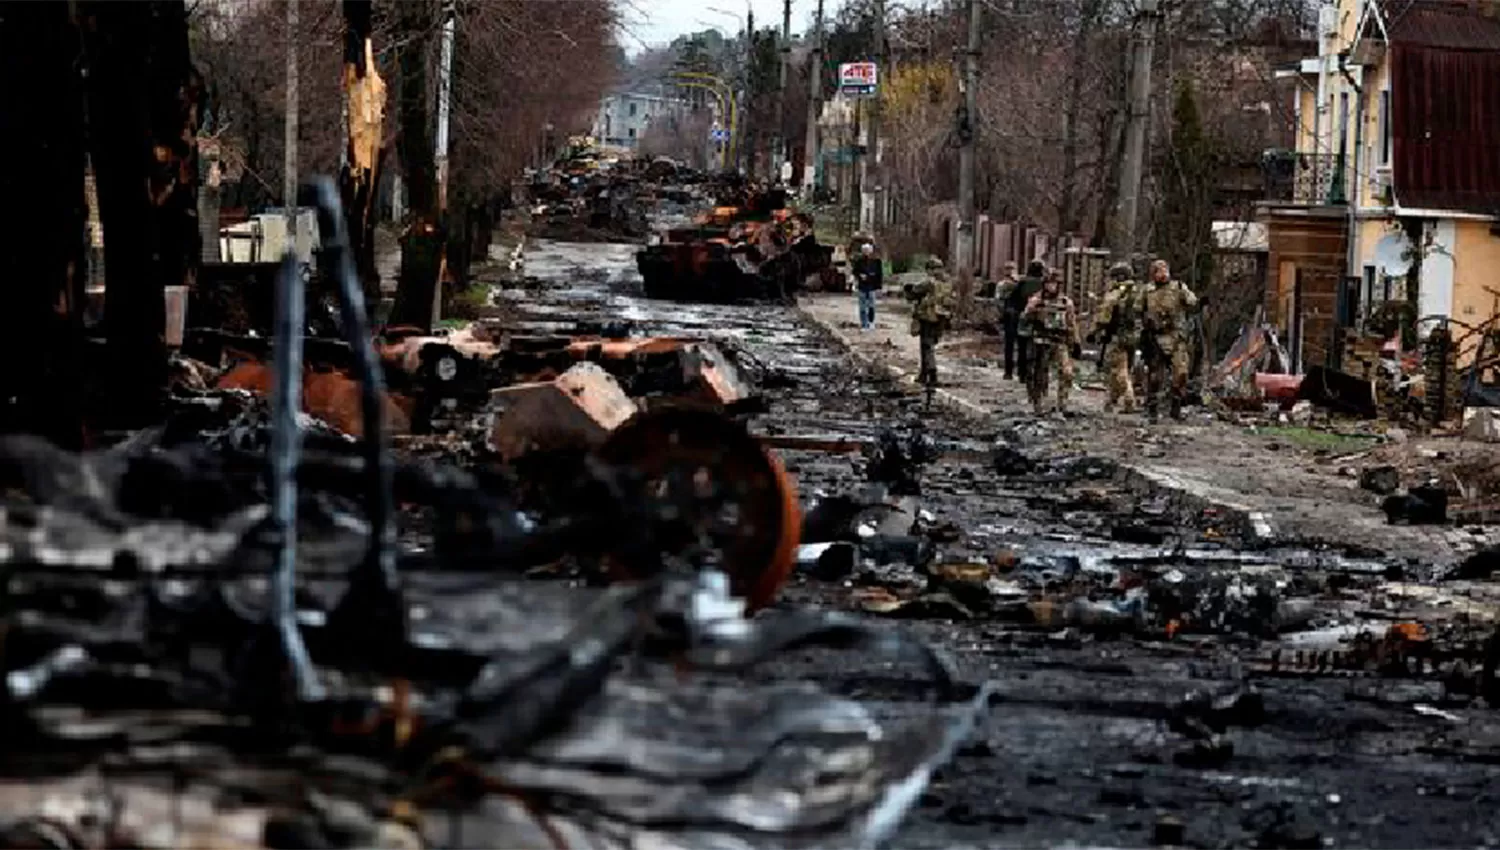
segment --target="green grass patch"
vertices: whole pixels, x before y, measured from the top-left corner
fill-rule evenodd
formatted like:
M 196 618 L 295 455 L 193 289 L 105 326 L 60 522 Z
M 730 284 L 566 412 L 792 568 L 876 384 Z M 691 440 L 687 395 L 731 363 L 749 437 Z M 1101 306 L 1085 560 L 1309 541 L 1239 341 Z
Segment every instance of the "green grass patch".
M 1300 426 L 1272 426 L 1259 428 L 1255 433 L 1263 438 L 1279 440 L 1296 448 L 1314 452 L 1323 451 L 1335 455 L 1354 453 L 1372 448 L 1379 443 L 1379 438 L 1372 436 L 1346 434 Z

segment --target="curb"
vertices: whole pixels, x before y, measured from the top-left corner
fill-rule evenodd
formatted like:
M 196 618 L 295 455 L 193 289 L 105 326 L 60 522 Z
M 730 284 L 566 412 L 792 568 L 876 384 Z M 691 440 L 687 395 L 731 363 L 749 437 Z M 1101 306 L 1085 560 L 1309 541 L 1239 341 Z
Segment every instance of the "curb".
M 1246 505 L 1205 495 L 1192 485 L 1168 474 L 1112 458 L 1126 487 L 1133 490 L 1151 493 L 1166 493 L 1183 507 L 1201 515 L 1210 512 L 1221 513 L 1245 546 L 1254 548 L 1272 545 L 1277 535 L 1274 524 L 1266 513 Z M 866 368 L 883 372 L 899 385 L 913 389 L 919 394 L 923 391 L 912 375 L 896 366 L 856 350 L 842 332 L 799 308 L 799 312 L 808 320 L 822 328 L 845 349 L 847 355 Z M 940 387 L 933 392 L 936 405 L 974 417 L 996 417 L 997 412 Z

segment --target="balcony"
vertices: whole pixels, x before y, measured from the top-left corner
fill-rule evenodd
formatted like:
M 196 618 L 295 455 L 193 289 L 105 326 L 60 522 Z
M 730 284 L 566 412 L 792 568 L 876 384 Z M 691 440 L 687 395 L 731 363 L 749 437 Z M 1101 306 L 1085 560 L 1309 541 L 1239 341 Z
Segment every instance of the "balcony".
M 1302 206 L 1337 206 L 1347 204 L 1348 183 L 1344 156 L 1337 154 L 1305 153 L 1281 150 L 1272 150 L 1265 153 L 1262 160 L 1265 182 L 1265 199 L 1272 203 Z

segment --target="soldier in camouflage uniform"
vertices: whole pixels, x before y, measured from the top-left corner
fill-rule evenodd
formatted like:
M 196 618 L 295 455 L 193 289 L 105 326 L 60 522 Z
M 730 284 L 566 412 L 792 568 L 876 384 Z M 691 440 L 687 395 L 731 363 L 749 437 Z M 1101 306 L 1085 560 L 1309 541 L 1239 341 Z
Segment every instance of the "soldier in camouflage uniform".
M 1164 260 L 1156 260 L 1150 266 L 1150 282 L 1140 295 L 1142 324 L 1142 348 L 1147 372 L 1146 387 L 1146 402 L 1148 417 L 1155 422 L 1159 412 L 1160 402 L 1166 383 L 1170 379 L 1170 412 L 1174 419 L 1181 419 L 1191 356 L 1188 334 L 1190 316 L 1197 311 L 1199 302 L 1194 293 L 1182 283 L 1171 278 L 1169 265 Z
M 1073 301 L 1061 292 L 1061 274 L 1055 269 L 1047 273 L 1041 291 L 1032 296 L 1021 315 L 1021 320 L 1032 328 L 1033 360 L 1028 382 L 1028 394 L 1035 413 L 1041 415 L 1051 373 L 1056 372 L 1059 414 L 1066 413 L 1067 400 L 1073 381 L 1072 357 L 1076 355 L 1079 344 L 1077 316 Z
M 1138 285 L 1134 278 L 1129 263 L 1119 262 L 1110 268 L 1111 287 L 1104 297 L 1096 319 L 1095 326 L 1102 349 L 1101 363 L 1107 387 L 1106 411 L 1135 412 L 1136 402 L 1130 372 L 1134 353 L 1139 342 L 1140 310 L 1138 303 Z
M 936 258 L 930 258 L 926 265 L 927 274 L 925 280 L 905 286 L 905 297 L 914 304 L 911 333 L 919 338 L 921 359 L 918 381 L 930 389 L 937 386 L 936 346 L 951 317 L 952 288 L 944 271 L 942 261 Z

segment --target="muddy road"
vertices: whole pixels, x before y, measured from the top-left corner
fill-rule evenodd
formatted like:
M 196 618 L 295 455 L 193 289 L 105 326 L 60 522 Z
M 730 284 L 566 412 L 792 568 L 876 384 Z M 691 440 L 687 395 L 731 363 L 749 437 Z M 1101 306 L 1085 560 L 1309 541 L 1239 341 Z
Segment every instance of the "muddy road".
M 897 842 L 900 847 L 1177 845 L 1206 847 L 1487 846 L 1500 843 L 1500 716 L 1449 671 L 1395 677 L 1339 667 L 1338 640 L 1358 630 L 1381 634 L 1392 622 L 1454 608 L 1464 589 L 1435 583 L 1419 564 L 1385 558 L 1378 551 L 1342 552 L 1258 539 L 1253 526 L 1128 475 L 1107 462 L 1047 453 L 1047 426 L 1023 419 L 982 421 L 925 409 L 909 392 L 858 367 L 823 329 L 791 307 L 668 304 L 641 298 L 630 245 L 536 242 L 526 248 L 527 287 L 497 290 L 496 301 L 518 330 L 548 331 L 622 322 L 639 334 L 705 336 L 743 353 L 770 400 L 770 412 L 751 422 L 757 433 L 875 440 L 884 428 L 920 420 L 943 454 L 921 474 L 921 541 L 891 539 L 851 571 L 797 576 L 783 603 L 869 611 L 938 644 L 965 683 L 997 682 L 999 691 L 981 731 L 933 782 Z M 907 715 L 928 710 L 925 684 L 914 671 L 880 656 L 850 670 L 849 655 L 785 657 L 770 673 L 811 675 L 831 690 L 876 701 L 880 711 Z M 867 478 L 860 456 L 788 449 L 781 454 L 807 502 L 857 492 Z M 1159 629 L 1174 586 L 1190 627 Z M 1009 447 L 998 467 L 989 450 L 998 442 Z

